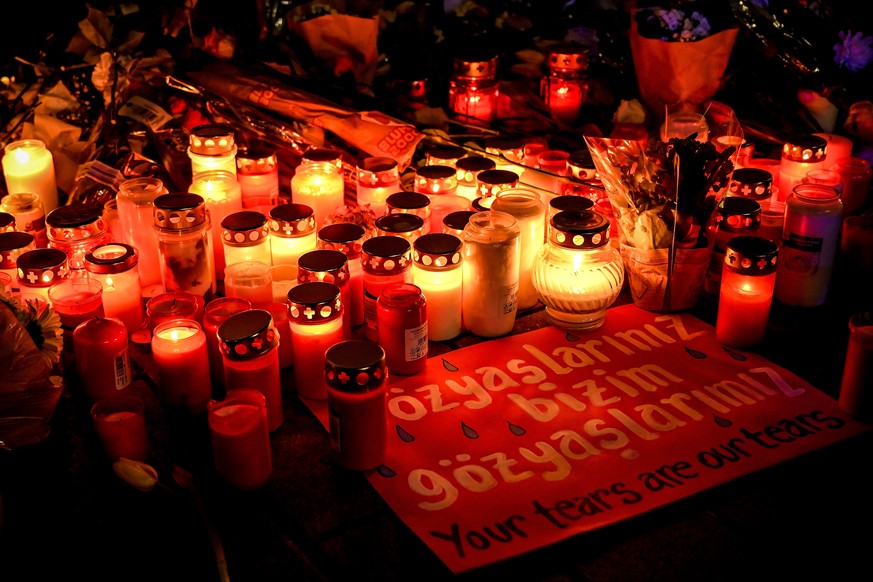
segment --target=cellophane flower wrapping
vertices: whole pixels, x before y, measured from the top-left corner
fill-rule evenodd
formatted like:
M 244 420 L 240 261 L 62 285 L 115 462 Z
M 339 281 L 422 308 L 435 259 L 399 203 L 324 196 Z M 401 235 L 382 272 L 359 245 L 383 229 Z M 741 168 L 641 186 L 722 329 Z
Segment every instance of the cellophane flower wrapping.
M 660 116 L 666 107 L 682 103 L 699 104 L 713 97 L 722 84 L 723 77 L 728 65 L 739 28 L 733 27 L 696 40 L 684 41 L 674 41 L 657 38 L 648 38 L 640 34 L 636 18 L 632 18 L 629 36 L 632 56 L 640 95 L 642 100 L 653 115 Z
M 589 137 L 585 140 L 610 201 L 619 234 L 620 247 L 633 300 L 640 308 L 657 312 L 672 312 L 694 308 L 702 288 L 714 241 L 707 234 L 707 227 L 713 219 L 717 204 L 726 191 L 734 166 L 732 159 L 736 149 L 731 146 L 720 151 L 710 142 L 699 142 L 694 134 L 686 138 L 672 138 L 669 142 Z

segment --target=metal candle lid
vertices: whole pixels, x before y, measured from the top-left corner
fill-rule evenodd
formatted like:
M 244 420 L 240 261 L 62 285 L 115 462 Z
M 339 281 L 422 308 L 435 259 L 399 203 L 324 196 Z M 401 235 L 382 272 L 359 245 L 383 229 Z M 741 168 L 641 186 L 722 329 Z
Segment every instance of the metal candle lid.
M 717 207 L 716 222 L 718 229 L 730 231 L 755 229 L 761 224 L 762 209 L 761 204 L 756 200 L 749 198 L 729 196 L 723 199 Z
M 339 251 L 345 254 L 350 260 L 359 257 L 361 253 L 361 248 L 366 235 L 366 229 L 361 225 L 354 223 L 336 223 L 327 225 L 318 230 L 317 237 L 317 249 L 334 250 Z
M 459 146 L 445 144 L 441 144 L 433 147 L 427 150 L 426 154 L 427 164 L 455 165 L 458 160 L 466 155 L 466 151 L 463 147 Z
M 517 187 L 520 178 L 518 173 L 508 170 L 493 169 L 481 172 L 477 176 L 477 192 L 479 197 L 486 197 L 495 196 L 500 190 L 508 188 Z
M 500 136 L 489 138 L 484 142 L 486 153 L 501 156 L 512 162 L 521 162 L 524 157 L 524 140 L 520 138 Z
M 786 160 L 800 162 L 807 162 L 811 163 L 823 161 L 826 156 L 827 141 L 823 137 L 811 134 L 802 134 L 788 139 L 783 145 L 782 158 Z
M 284 238 L 293 238 L 308 235 L 316 230 L 313 208 L 305 204 L 290 203 L 278 205 L 270 209 L 269 216 L 270 220 L 269 227 L 272 234 Z
M 253 359 L 265 354 L 278 345 L 279 337 L 271 315 L 268 311 L 261 309 L 253 309 L 233 314 L 219 326 L 217 333 L 220 343 L 220 351 L 231 361 L 244 361 Z
M 385 353 L 382 347 L 376 343 L 364 340 L 346 340 L 335 344 L 325 351 L 325 378 L 329 387 L 340 391 L 362 393 L 380 389 L 387 378 L 388 372 L 385 362 Z
M 594 205 L 594 201 L 583 196 L 569 195 L 558 195 L 549 200 L 549 206 L 553 211 L 557 212 L 565 210 L 575 210 L 579 211 L 592 209 Z
M 769 199 L 772 195 L 773 174 L 766 170 L 759 168 L 746 167 L 737 169 L 733 172 L 729 186 L 729 191 L 732 196 L 748 198 L 759 201 Z
M 335 167 L 341 174 L 343 169 L 342 154 L 340 151 L 328 148 L 312 148 L 302 154 L 301 159 L 301 164 L 318 163 L 326 163 Z
M 389 208 L 396 209 L 411 210 L 425 208 L 430 205 L 430 199 L 424 194 L 417 192 L 397 192 L 386 197 L 386 203 Z
M 92 239 L 103 235 L 107 229 L 107 225 L 103 217 L 103 208 L 95 204 L 72 204 L 57 207 L 46 216 L 47 234 L 49 240 L 71 242 Z
M 207 210 L 204 198 L 198 194 L 184 193 L 174 193 L 159 195 L 154 201 L 154 208 L 153 212 L 155 227 L 171 231 L 181 231 L 198 227 L 207 223 L 208 217 Z
M 14 215 L 4 212 L 0 212 L 0 233 L 5 232 L 11 232 L 15 231 L 15 219 Z
M 336 284 L 322 281 L 310 281 L 293 286 L 287 293 L 290 321 L 303 324 L 315 324 L 334 319 L 342 314 L 341 290 Z
M 16 263 L 18 280 L 21 284 L 33 287 L 49 287 L 60 280 L 64 279 L 68 274 L 67 254 L 62 250 L 54 248 L 41 248 L 27 251 L 18 256 Z
M 350 281 L 350 273 L 348 263 L 348 257 L 340 251 L 324 249 L 309 251 L 301 255 L 298 260 L 298 274 L 297 279 L 299 283 L 314 281 L 323 281 L 333 283 L 341 287 Z
M 456 191 L 458 183 L 456 170 L 451 166 L 439 164 L 420 166 L 415 172 L 415 191 L 426 194 L 437 194 Z
M 462 242 L 460 238 L 454 235 L 445 233 L 428 233 L 417 238 L 413 244 L 413 259 L 416 264 L 428 269 L 442 269 L 451 268 L 460 264 L 462 260 L 461 250 Z
M 727 244 L 724 266 L 732 271 L 753 276 L 770 274 L 776 271 L 778 247 L 774 242 L 762 237 L 751 235 L 742 235 L 732 238 Z
M 397 161 L 389 157 L 368 157 L 363 160 L 357 168 L 357 180 L 359 185 L 372 188 L 390 186 L 396 184 L 399 180 L 399 170 Z
M 277 168 L 278 163 L 276 150 L 262 146 L 247 148 L 242 148 L 237 152 L 236 157 L 237 169 L 242 174 L 262 174 L 270 172 Z
M 603 215 L 595 211 L 587 210 L 564 210 L 556 213 L 550 220 L 549 240 L 560 247 L 571 249 L 590 249 L 602 247 L 609 242 L 609 220 Z
M 596 179 L 596 168 L 589 150 L 585 149 L 576 151 L 571 153 L 567 161 L 568 174 L 572 177 L 583 181 Z
M 89 272 L 97 274 L 115 274 L 127 271 L 136 267 L 138 262 L 138 253 L 137 249 L 130 245 L 122 243 L 117 243 L 113 242 L 97 246 L 85 255 L 85 269 Z
M 404 271 L 411 266 L 412 247 L 410 242 L 404 238 L 392 235 L 377 235 L 364 242 L 362 246 L 361 264 L 365 271 L 382 275 L 387 275 Z
M 219 124 L 207 124 L 194 127 L 189 136 L 189 141 L 190 151 L 195 154 L 211 156 L 219 156 L 235 152 L 234 130 L 230 126 Z
M 554 47 L 549 53 L 547 63 L 550 72 L 557 73 L 578 73 L 587 69 L 587 51 L 583 46 L 574 44 L 562 43 Z
M 470 186 L 475 186 L 477 175 L 481 172 L 494 169 L 497 166 L 495 161 L 484 156 L 473 155 L 458 159 L 456 163 L 457 175 L 459 183 Z
M 232 246 L 250 246 L 262 243 L 266 240 L 269 234 L 269 227 L 267 218 L 262 212 L 247 210 L 230 213 L 221 221 L 222 233 L 222 241 Z
M 382 216 L 376 219 L 375 224 L 377 231 L 382 234 L 409 237 L 421 232 L 424 225 L 424 219 L 417 215 L 406 213 L 395 213 Z
M 480 57 L 456 57 L 454 60 L 453 72 L 455 77 L 460 79 L 477 80 L 491 80 L 496 77 L 498 62 L 498 56 L 488 57 Z
M 444 231 L 451 231 L 450 234 L 457 233 L 462 233 L 464 228 L 469 221 L 470 216 L 471 216 L 477 212 L 473 210 L 461 210 L 448 213 L 443 218 Z
M 29 233 L 16 231 L 14 232 L 6 232 L 0 233 L 0 269 L 4 270 L 15 269 L 18 256 L 26 251 L 35 249 L 35 237 Z

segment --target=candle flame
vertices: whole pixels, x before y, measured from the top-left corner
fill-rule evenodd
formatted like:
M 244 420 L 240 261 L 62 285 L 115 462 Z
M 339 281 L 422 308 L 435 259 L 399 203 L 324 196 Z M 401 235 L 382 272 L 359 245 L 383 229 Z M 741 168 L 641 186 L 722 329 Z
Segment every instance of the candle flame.
M 24 164 L 28 163 L 30 160 L 30 155 L 26 149 L 22 148 L 16 148 L 13 153 L 17 162 Z

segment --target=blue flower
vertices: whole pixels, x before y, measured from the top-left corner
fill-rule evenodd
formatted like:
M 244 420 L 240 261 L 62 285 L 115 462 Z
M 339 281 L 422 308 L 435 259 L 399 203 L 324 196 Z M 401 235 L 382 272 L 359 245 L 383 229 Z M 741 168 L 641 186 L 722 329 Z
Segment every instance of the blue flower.
M 839 33 L 840 42 L 834 45 L 833 49 L 835 54 L 834 60 L 838 66 L 843 67 L 853 72 L 856 72 L 865 68 L 873 59 L 873 37 L 864 36 L 861 32 L 854 34 L 850 31 Z

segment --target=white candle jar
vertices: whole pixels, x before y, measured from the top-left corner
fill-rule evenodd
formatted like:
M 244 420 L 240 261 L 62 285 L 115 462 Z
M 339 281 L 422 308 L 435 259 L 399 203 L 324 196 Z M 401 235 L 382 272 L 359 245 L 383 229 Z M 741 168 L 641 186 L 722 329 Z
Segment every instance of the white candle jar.
M 231 127 L 220 124 L 206 124 L 192 128 L 189 138 L 188 155 L 191 161 L 192 178 L 203 172 L 218 170 L 229 172 L 236 179 L 237 169 L 236 161 L 237 147 L 235 143 L 234 132 Z
M 253 261 L 272 264 L 268 219 L 263 213 L 253 210 L 244 210 L 229 215 L 222 220 L 221 227 L 221 243 L 224 247 L 225 264 L 229 266 L 240 262 Z
M 824 169 L 825 165 L 827 141 L 822 137 L 810 134 L 795 136 L 786 141 L 783 146 L 781 161 L 779 167 L 779 200 L 784 201 L 792 192 L 795 186 L 801 183 L 809 171 L 817 169 Z
M 157 236 L 153 228 L 154 200 L 159 196 L 168 192 L 161 179 L 145 177 L 126 180 L 120 184 L 116 199 L 122 230 L 122 242 L 136 248 L 139 254 L 138 269 L 141 285 L 144 289 L 161 283 L 161 267 L 158 253 Z
M 459 237 L 444 233 L 429 233 L 418 238 L 413 244 L 412 282 L 420 288 L 427 299 L 428 339 L 436 341 L 446 341 L 458 336 L 463 330 L 463 321 L 462 317 L 463 297 L 462 243 Z
M 340 207 L 344 205 L 344 196 L 345 188 L 342 175 L 337 172 L 335 166 L 325 162 L 318 162 L 314 163 L 301 164 L 296 169 L 291 181 L 291 196 L 294 203 L 307 205 L 312 208 L 317 229 L 324 225 L 327 219 Z
M 609 220 L 601 214 L 590 210 L 580 211 L 566 210 L 557 213 L 551 218 L 548 239 L 538 255 L 533 269 L 532 280 L 540 299 L 546 307 L 547 318 L 554 326 L 574 331 L 594 330 L 600 327 L 605 320 L 607 308 L 613 304 L 620 294 L 625 275 L 621 254 L 609 241 Z
M 279 205 L 271 209 L 269 218 L 271 258 L 273 265 L 287 265 L 292 267 L 296 270 L 299 257 L 303 254 L 317 248 L 317 231 L 312 208 L 307 205 L 290 203 Z
M 240 149 L 236 156 L 237 172 L 237 179 L 240 184 L 243 208 L 253 208 L 263 206 L 273 207 L 278 203 L 279 193 L 279 178 L 277 154 L 275 150 L 260 147 Z
M 516 218 L 509 214 L 489 210 L 472 215 L 464 230 L 463 243 L 463 321 L 465 328 L 475 335 L 483 337 L 493 337 L 505 335 L 513 329 L 517 313 L 517 298 L 520 268 L 520 230 Z
M 210 219 L 204 199 L 197 194 L 183 193 L 174 193 L 158 196 L 154 202 L 154 227 L 158 240 L 158 249 L 162 270 L 162 282 L 165 292 L 181 291 L 202 297 L 208 302 L 216 292 L 217 282 L 210 226 Z
M 199 195 L 204 199 L 210 220 L 210 234 L 216 272 L 221 276 L 227 264 L 224 255 L 224 247 L 221 241 L 221 223 L 226 216 L 243 210 L 241 190 L 234 173 L 223 170 L 210 170 L 196 173 L 188 192 Z
M 400 178 L 398 165 L 395 159 L 385 157 L 371 157 L 363 159 L 357 170 L 356 195 L 358 207 L 368 207 L 377 217 L 385 214 L 386 199 L 390 194 L 398 190 Z
M 500 191 L 496 196 L 490 210 L 505 212 L 515 217 L 520 231 L 519 242 L 519 259 L 520 263 L 518 295 L 517 300 L 518 309 L 526 309 L 534 307 L 538 302 L 537 290 L 533 287 L 531 278 L 533 266 L 537 256 L 545 242 L 545 219 L 546 215 L 545 206 L 537 193 L 531 190 L 520 188 L 513 188 Z
M 324 227 L 317 232 L 317 248 L 321 249 L 341 251 L 347 258 L 349 270 L 350 303 L 345 306 L 350 313 L 352 328 L 364 324 L 363 279 L 363 269 L 361 261 L 362 246 L 367 237 L 367 231 L 363 226 L 353 223 L 335 223 Z
M 16 230 L 32 234 L 36 248 L 45 248 L 48 244 L 46 229 L 44 207 L 38 195 L 31 193 L 19 193 L 5 195 L 0 202 L 0 210 L 15 216 Z
M 124 243 L 111 242 L 94 248 L 85 256 L 85 267 L 90 277 L 99 281 L 103 288 L 102 297 L 105 316 L 119 319 L 130 333 L 142 328 L 145 321 L 145 313 L 142 302 L 142 289 L 138 272 L 138 262 L 139 254 L 137 249 Z

